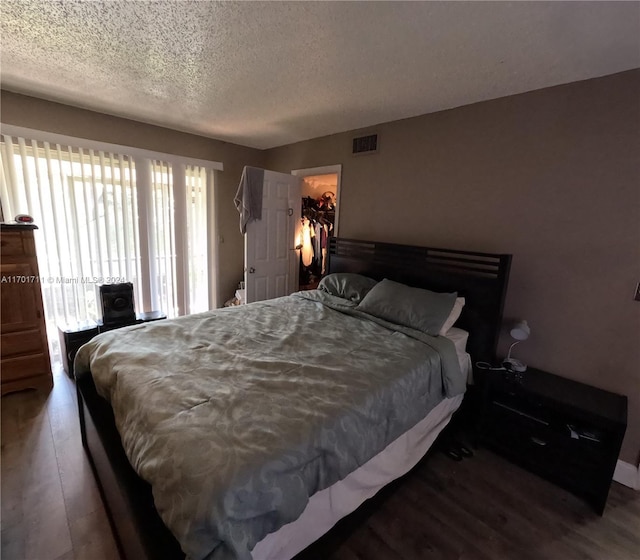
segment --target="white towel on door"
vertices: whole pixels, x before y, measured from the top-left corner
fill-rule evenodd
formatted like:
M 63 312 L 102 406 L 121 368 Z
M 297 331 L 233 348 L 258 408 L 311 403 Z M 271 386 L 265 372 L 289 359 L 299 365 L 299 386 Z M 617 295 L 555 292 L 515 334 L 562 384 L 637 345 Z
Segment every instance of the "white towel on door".
M 261 220 L 264 174 L 264 169 L 245 166 L 243 170 L 241 180 L 236 194 L 234 200 L 235 205 L 240 214 L 240 230 L 242 234 L 246 233 L 246 227 L 249 222 L 253 220 Z

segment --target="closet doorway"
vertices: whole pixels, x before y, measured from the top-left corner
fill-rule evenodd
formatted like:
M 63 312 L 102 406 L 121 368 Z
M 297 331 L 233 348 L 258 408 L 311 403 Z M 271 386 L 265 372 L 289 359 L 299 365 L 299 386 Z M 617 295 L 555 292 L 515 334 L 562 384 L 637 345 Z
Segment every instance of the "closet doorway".
M 302 178 L 301 191 L 301 235 L 299 240 L 300 250 L 300 271 L 299 284 L 301 290 L 316 288 L 320 280 L 326 272 L 328 238 L 337 236 L 339 220 L 339 202 L 342 165 L 338 165 L 292 170 L 292 174 Z

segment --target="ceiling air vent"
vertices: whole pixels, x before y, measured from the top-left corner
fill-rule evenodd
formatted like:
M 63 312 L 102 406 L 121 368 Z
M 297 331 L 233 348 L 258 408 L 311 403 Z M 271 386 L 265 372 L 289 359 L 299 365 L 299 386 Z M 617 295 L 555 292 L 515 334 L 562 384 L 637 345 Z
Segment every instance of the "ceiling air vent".
M 359 155 L 377 153 L 378 149 L 378 134 L 373 134 L 371 135 L 355 138 L 353 139 L 352 150 L 352 155 Z

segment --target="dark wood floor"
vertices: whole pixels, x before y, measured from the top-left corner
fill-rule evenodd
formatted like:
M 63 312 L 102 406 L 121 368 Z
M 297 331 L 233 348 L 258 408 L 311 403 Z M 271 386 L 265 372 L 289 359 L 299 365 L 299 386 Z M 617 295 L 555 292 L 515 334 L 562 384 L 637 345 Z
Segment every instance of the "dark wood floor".
M 473 457 L 458 463 L 439 453 L 433 453 L 405 478 L 382 495 L 371 510 L 359 516 L 357 527 L 347 535 L 341 532 L 305 557 L 321 560 L 437 560 L 640 560 L 640 493 L 614 483 L 604 517 L 599 517 L 581 500 L 481 448 Z M 57 369 L 54 390 L 49 394 L 28 391 L 2 397 L 2 508 L 2 560 L 116 560 L 117 552 L 92 474 L 81 446 L 73 384 Z

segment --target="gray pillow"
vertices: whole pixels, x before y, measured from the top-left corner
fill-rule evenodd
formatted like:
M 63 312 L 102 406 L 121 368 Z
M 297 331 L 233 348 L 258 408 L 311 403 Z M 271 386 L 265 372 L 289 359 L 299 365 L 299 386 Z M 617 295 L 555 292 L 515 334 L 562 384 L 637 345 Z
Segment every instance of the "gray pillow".
M 317 288 L 335 296 L 350 300 L 356 303 L 360 302 L 366 295 L 378 282 L 371 278 L 359 274 L 351 273 L 332 273 L 322 278 Z
M 359 304 L 357 309 L 374 316 L 396 324 L 406 326 L 433 336 L 437 335 L 450 313 L 456 300 L 457 293 L 438 293 L 423 289 L 411 287 L 385 279 L 372 288 Z

